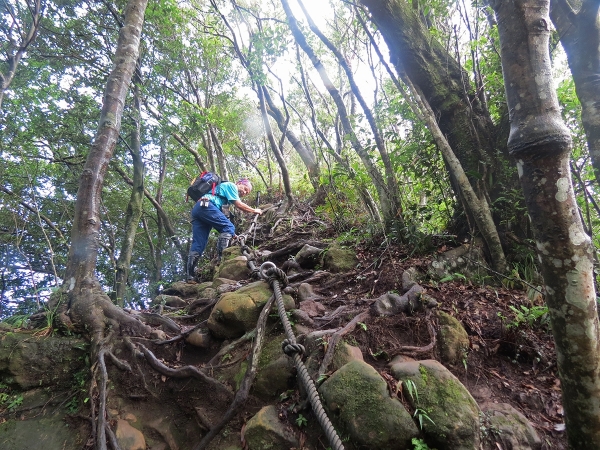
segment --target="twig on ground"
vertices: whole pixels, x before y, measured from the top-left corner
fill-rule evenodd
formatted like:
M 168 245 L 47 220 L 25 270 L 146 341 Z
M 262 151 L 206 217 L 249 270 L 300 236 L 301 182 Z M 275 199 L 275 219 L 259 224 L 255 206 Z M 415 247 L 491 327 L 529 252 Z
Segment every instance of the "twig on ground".
M 324 374 L 327 372 L 328 368 L 332 361 L 335 353 L 335 348 L 341 337 L 353 331 L 358 323 L 364 321 L 371 315 L 368 309 L 357 315 L 346 325 L 340 330 L 334 333 L 330 340 L 329 339 L 328 347 L 318 372 L 319 376 Z

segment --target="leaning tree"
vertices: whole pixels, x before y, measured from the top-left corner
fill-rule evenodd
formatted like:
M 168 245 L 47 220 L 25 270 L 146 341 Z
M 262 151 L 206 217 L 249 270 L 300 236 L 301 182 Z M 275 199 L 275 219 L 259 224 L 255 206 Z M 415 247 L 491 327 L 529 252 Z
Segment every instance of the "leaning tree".
M 508 145 L 511 155 L 515 158 L 533 229 L 544 282 L 552 329 L 556 345 L 557 361 L 563 396 L 569 446 L 574 449 L 596 449 L 600 440 L 600 339 L 594 280 L 594 249 L 581 221 L 572 185 L 569 163 L 571 144 L 569 131 L 562 120 L 556 94 L 553 87 L 549 43 L 550 30 L 549 0 L 495 0 L 493 4 L 500 34 L 502 63 L 511 127 Z

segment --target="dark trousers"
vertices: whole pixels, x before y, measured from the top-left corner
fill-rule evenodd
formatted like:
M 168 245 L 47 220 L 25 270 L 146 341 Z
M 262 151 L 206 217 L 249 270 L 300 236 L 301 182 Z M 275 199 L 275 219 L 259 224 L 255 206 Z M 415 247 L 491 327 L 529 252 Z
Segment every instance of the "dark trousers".
M 196 202 L 191 212 L 192 220 L 192 227 L 193 239 L 191 247 L 191 252 L 197 252 L 200 256 L 205 249 L 211 229 L 214 228 L 220 233 L 228 233 L 233 237 L 235 234 L 235 228 L 231 221 L 212 203 L 208 201 L 208 206 L 201 206 L 201 202 Z

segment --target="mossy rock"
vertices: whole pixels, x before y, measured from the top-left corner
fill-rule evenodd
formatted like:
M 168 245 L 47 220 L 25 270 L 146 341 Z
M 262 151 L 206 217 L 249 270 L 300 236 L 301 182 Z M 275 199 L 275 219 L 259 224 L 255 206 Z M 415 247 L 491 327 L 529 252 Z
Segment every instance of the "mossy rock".
M 208 327 L 215 336 L 219 338 L 226 339 L 236 338 L 241 336 L 246 332 L 255 328 L 259 316 L 262 309 L 272 294 L 270 286 L 265 281 L 258 281 L 241 288 L 234 292 L 230 292 L 223 294 L 213 309 L 208 320 Z M 293 298 L 288 295 L 283 296 L 284 304 L 286 309 L 292 309 L 296 307 Z
M 184 300 L 178 296 L 172 295 L 160 294 L 154 298 L 151 303 L 151 306 L 157 306 L 163 304 L 170 307 L 183 307 L 188 306 L 189 302 Z
M 244 256 L 237 256 L 233 258 L 228 260 L 223 260 L 217 269 L 214 278 L 224 278 L 237 281 L 248 279 L 250 274 L 250 270 L 247 266 L 247 258 Z
M 328 248 L 323 257 L 323 266 L 332 273 L 347 272 L 354 269 L 359 262 L 355 252 L 351 249 L 343 248 L 336 244 L 334 244 Z
M 56 449 L 73 450 L 78 450 L 84 447 L 87 435 L 76 429 L 69 426 L 65 423 L 66 411 L 61 411 L 50 413 L 49 410 L 45 410 L 41 413 L 34 417 L 30 417 L 26 420 L 16 419 L 10 419 L 0 424 L 0 448 L 8 450 Z
M 223 251 L 221 263 L 231 260 L 239 256 L 242 256 L 241 247 L 237 246 L 233 246 L 225 249 Z
M 484 422 L 482 426 L 485 436 L 484 448 L 497 448 L 496 442 L 501 444 L 502 448 L 510 449 L 529 450 L 540 450 L 542 447 L 542 442 L 534 427 L 525 416 L 509 404 L 503 403 L 490 403 L 482 405 L 483 415 Z
M 410 415 L 398 400 L 389 396 L 386 382 L 370 365 L 362 361 L 355 360 L 345 365 L 324 382 L 319 389 L 328 410 L 337 427 L 349 435 L 352 441 L 366 448 L 382 450 L 393 449 L 412 449 L 411 440 L 419 435 L 419 431 Z
M 362 352 L 359 347 L 353 346 L 343 341 L 339 342 L 335 349 L 334 356 L 332 362 L 332 366 L 333 370 L 337 370 L 349 363 L 355 360 L 364 361 L 364 358 Z
M 434 447 L 443 448 L 450 448 L 454 450 L 470 450 L 479 448 L 480 439 L 479 418 L 480 411 L 476 402 L 461 382 L 439 362 L 434 360 L 395 363 L 391 368 L 392 375 L 405 383 L 411 380 L 416 391 L 414 395 L 405 395 L 413 408 L 417 409 L 416 417 L 421 419 L 424 433 L 428 444 Z M 404 392 L 411 392 L 408 388 Z
M 0 371 L 3 375 L 2 380 L 7 385 L 18 385 L 20 389 L 24 390 L 36 387 L 52 386 L 60 388 L 69 387 L 73 381 L 72 375 L 85 368 L 85 360 L 89 347 L 88 343 L 81 339 L 70 337 L 37 336 L 31 333 L 15 332 L 0 332 Z
M 295 367 L 292 359 L 283 353 L 281 343 L 285 338 L 284 334 L 271 338 L 264 344 L 259 363 L 256 379 L 252 388 L 253 394 L 262 399 L 269 400 L 275 398 L 281 393 L 293 387 L 293 381 L 295 378 Z
M 283 422 L 279 420 L 277 408 L 271 405 L 263 408 L 247 422 L 244 433 L 244 439 L 247 444 L 249 450 L 288 450 L 291 448 L 299 448 L 299 442 Z
M 468 354 L 470 343 L 468 335 L 461 323 L 454 317 L 438 309 L 436 313 L 440 327 L 439 328 L 437 344 L 441 362 L 453 365 L 459 364 L 465 360 Z
M 203 284 L 193 284 L 187 283 L 183 281 L 179 281 L 173 283 L 167 288 L 162 291 L 162 294 L 167 295 L 174 295 L 185 299 L 188 298 L 197 298 L 201 292 L 203 288 Z

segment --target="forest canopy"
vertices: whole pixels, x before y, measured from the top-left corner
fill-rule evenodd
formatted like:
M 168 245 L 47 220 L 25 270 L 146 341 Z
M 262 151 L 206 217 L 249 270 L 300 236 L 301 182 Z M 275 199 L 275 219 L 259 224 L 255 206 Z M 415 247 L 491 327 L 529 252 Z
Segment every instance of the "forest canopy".
M 204 169 L 214 170 L 230 180 L 248 176 L 264 199 L 312 200 L 317 211 L 330 219 L 336 231 L 361 239 L 377 236 L 409 244 L 419 251 L 427 250 L 430 235 L 444 234 L 463 241 L 482 235 L 491 250 L 490 266 L 533 281 L 535 266 L 531 230 L 513 161 L 507 152 L 508 115 L 500 58 L 500 45 L 493 11 L 486 3 L 432 2 L 413 4 L 407 14 L 406 34 L 395 43 L 386 34 L 386 24 L 364 5 L 348 3 L 227 2 L 223 1 L 151 2 L 146 10 L 137 67 L 124 109 L 122 128 L 103 184 L 96 274 L 106 294 L 116 292 L 122 253 L 131 252 L 123 304 L 141 308 L 165 283 L 180 278 L 190 239 L 189 206 L 185 201 L 185 190 L 191 178 Z M 96 131 L 104 87 L 112 65 L 126 2 L 48 1 L 10 0 L 3 3 L 1 35 L 0 153 L 2 158 L 0 198 L 1 317 L 27 315 L 44 307 L 52 291 L 61 285 L 67 261 L 76 195 L 83 166 Z M 572 137 L 571 170 L 581 218 L 597 249 L 599 245 L 600 214 L 598 188 L 575 84 L 557 29 L 553 29 L 550 44 L 554 81 L 562 115 Z M 497 237 L 489 237 L 464 191 L 428 121 L 433 116 L 470 183 L 476 199 L 484 199 Z M 132 185 L 142 193 L 132 249 L 126 250 L 126 222 L 131 219 Z M 429 67 L 418 64 L 417 52 L 427 56 Z M 410 38 L 415 46 L 394 47 L 401 40 Z M 261 116 L 261 106 L 268 116 L 268 130 Z M 500 256 L 507 262 L 494 265 Z

